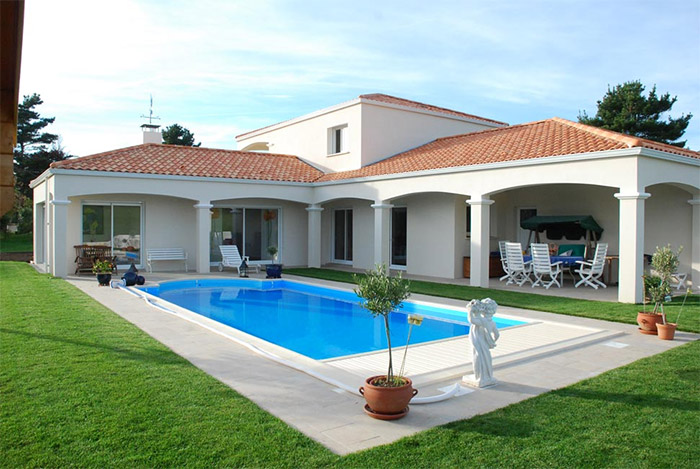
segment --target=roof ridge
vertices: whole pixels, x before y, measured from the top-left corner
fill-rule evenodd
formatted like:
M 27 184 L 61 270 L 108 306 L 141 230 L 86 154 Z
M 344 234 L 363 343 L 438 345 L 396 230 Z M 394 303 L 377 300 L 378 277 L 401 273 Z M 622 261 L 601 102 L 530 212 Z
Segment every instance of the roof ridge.
M 553 117 L 552 120 L 609 139 L 626 144 L 630 147 L 642 147 L 652 149 L 655 147 L 659 148 L 663 151 L 684 155 L 691 154 L 700 156 L 700 152 L 687 148 L 679 147 L 667 143 L 655 141 L 650 139 L 634 136 L 611 130 L 592 126 L 557 117 Z
M 372 97 L 384 97 L 417 105 L 412 107 L 421 108 L 429 111 L 433 109 L 440 110 L 435 112 L 444 111 L 441 113 L 450 114 L 455 114 L 473 118 L 479 120 L 503 125 L 508 126 L 508 123 L 460 111 L 452 109 L 430 104 L 408 99 L 382 93 L 372 93 L 368 94 L 364 94 L 357 97 L 360 99 L 364 99 L 386 103 L 386 101 L 375 99 Z
M 505 127 L 486 129 L 478 131 L 461 134 L 439 137 L 432 141 L 435 142 L 440 140 L 444 140 L 468 137 L 476 135 L 494 132 L 504 132 L 510 130 L 515 130 L 523 127 L 530 126 L 543 123 L 553 119 L 545 119 L 541 120 L 513 125 L 509 125 Z
M 612 140 L 625 144 L 630 148 L 643 146 L 643 139 L 635 136 L 632 136 L 610 130 L 581 123 L 558 117 L 554 117 L 550 120 L 563 124 Z

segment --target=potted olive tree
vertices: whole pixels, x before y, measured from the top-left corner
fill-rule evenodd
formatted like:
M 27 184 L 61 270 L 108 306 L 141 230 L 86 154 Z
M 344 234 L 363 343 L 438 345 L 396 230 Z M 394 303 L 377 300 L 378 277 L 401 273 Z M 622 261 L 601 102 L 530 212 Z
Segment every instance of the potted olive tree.
M 399 419 L 408 413 L 408 403 L 417 392 L 412 387 L 412 382 L 409 378 L 394 374 L 393 368 L 389 313 L 402 307 L 402 301 L 410 296 L 409 287 L 409 282 L 403 279 L 400 273 L 395 277 L 391 277 L 387 274 L 385 265 L 377 265 L 374 270 L 368 271 L 364 277 L 354 276 L 358 286 L 354 291 L 363 301 L 359 304 L 375 317 L 381 316 L 384 321 L 385 331 L 387 339 L 389 356 L 388 369 L 386 375 L 379 375 L 366 378 L 364 386 L 360 388 L 360 392 L 365 398 L 367 402 L 365 410 L 370 417 L 387 420 Z
M 282 265 L 277 263 L 278 252 L 278 248 L 274 245 L 270 245 L 267 249 L 268 254 L 272 257 L 272 263 L 266 265 L 266 270 L 267 278 L 281 278 L 282 270 Z
M 668 322 L 666 316 L 663 306 L 663 302 L 670 301 L 671 287 L 670 283 L 672 275 L 678 270 L 679 262 L 678 257 L 682 250 L 682 245 L 675 253 L 668 244 L 666 247 L 657 248 L 652 257 L 652 267 L 656 272 L 660 279 L 659 285 L 649 289 L 654 305 L 654 313 L 661 313 L 661 322 L 657 324 L 658 336 L 662 339 L 671 341 L 674 337 L 677 324 Z

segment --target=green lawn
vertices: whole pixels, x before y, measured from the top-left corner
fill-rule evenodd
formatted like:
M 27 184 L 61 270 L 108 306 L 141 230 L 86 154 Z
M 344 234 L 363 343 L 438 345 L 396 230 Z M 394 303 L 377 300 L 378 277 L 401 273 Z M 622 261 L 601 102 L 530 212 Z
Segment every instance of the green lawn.
M 33 252 L 33 240 L 32 233 L 14 234 L 0 232 L 0 252 L 8 253 L 13 252 Z
M 561 314 L 599 319 L 632 324 L 636 324 L 637 312 L 643 310 L 643 305 L 626 304 L 611 302 L 583 300 L 511 291 L 411 280 L 411 292 L 435 296 L 465 300 L 490 297 L 500 305 L 550 312 Z M 679 324 L 679 330 L 700 333 L 700 295 L 689 295 L 683 308 Z M 328 269 L 302 268 L 290 268 L 283 271 L 289 274 L 349 283 L 354 283 L 352 273 Z M 676 320 L 684 296 L 673 297 L 673 302 L 664 305 L 668 318 L 672 321 Z
M 697 467 L 700 453 L 697 437 L 700 427 L 700 342 L 695 342 L 573 385 L 475 418 L 439 427 L 388 445 L 340 458 L 198 369 L 155 340 L 64 281 L 37 273 L 24 263 L 0 262 L 0 451 L 3 467 L 280 467 L 427 467 Z

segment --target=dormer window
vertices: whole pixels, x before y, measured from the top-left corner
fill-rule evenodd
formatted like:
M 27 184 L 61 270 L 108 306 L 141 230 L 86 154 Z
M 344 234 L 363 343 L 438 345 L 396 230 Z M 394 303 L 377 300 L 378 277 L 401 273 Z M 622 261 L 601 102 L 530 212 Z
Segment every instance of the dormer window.
M 348 152 L 347 124 L 342 125 L 334 127 L 328 129 L 328 155 L 333 155 Z

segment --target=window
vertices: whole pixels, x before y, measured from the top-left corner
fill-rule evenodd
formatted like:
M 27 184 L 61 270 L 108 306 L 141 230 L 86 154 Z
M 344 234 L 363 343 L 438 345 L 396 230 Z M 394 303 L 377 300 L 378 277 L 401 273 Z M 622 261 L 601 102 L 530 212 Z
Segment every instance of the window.
M 468 239 L 471 235 L 471 206 L 467 204 L 466 209 L 466 236 Z
M 336 154 L 343 153 L 348 151 L 347 124 L 335 127 L 329 129 L 328 134 L 328 154 L 331 155 Z
M 117 265 L 141 264 L 142 208 L 140 204 L 92 203 L 82 205 L 82 244 L 110 246 L 112 255 L 117 257 Z

